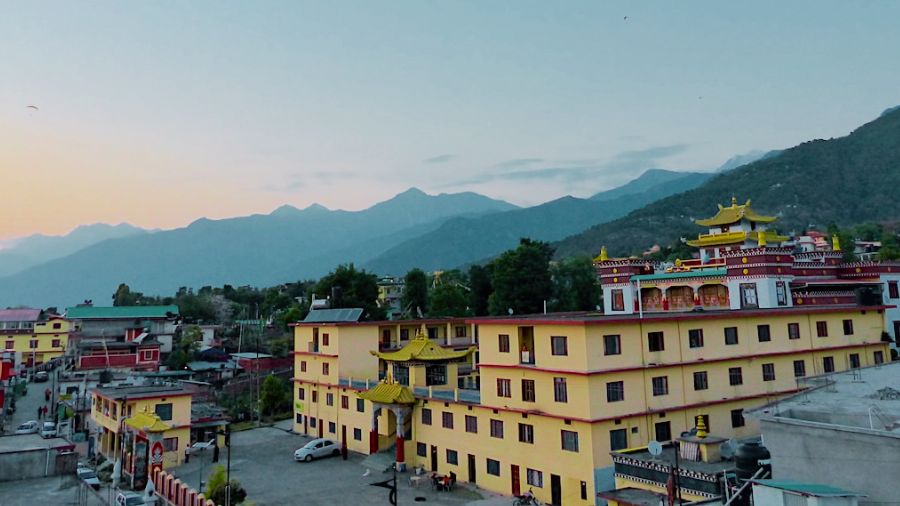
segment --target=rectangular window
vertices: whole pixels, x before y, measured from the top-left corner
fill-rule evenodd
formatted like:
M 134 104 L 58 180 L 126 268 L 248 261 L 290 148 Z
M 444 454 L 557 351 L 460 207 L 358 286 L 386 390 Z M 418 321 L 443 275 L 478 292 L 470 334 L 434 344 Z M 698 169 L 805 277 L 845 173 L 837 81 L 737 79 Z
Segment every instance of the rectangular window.
M 739 341 L 738 336 L 738 331 L 737 327 L 726 327 L 724 330 L 725 345 L 737 345 Z
M 611 289 L 611 307 L 612 311 L 624 311 L 624 293 L 622 289 Z
M 757 288 L 755 283 L 740 283 L 740 292 L 741 308 L 758 308 Z
M 707 390 L 708 388 L 708 375 L 706 371 L 701 371 L 699 372 L 693 372 L 694 391 Z
M 668 394 L 668 383 L 667 376 L 663 376 L 659 377 L 652 377 L 652 391 L 654 396 L 662 396 Z
M 621 354 L 621 340 L 620 335 L 603 335 L 604 343 L 604 355 L 617 355 Z
M 417 456 L 422 457 L 426 457 L 427 455 L 427 447 L 426 443 L 418 442 L 416 446 L 416 452 Z
M 453 420 L 453 412 L 442 412 L 442 425 L 444 428 L 453 429 L 454 425 Z
M 795 360 L 793 363 L 794 374 L 795 378 L 806 377 L 805 360 Z
M 757 328 L 758 334 L 758 338 L 759 342 L 767 342 L 771 341 L 770 327 L 767 323 L 762 325 L 758 325 Z
M 551 349 L 552 355 L 557 356 L 568 356 L 567 343 L 567 336 L 551 336 Z
M 342 395 L 341 398 L 341 408 L 344 409 L 349 409 L 349 397 L 346 395 Z
M 61 345 L 61 340 L 59 339 L 53 339 L 50 345 L 54 348 L 59 348 Z M 145 357 L 142 359 L 146 361 L 151 359 L 152 357 L 152 351 L 148 350 L 143 352 Z
M 655 424 L 655 440 L 660 442 L 664 442 L 672 440 L 671 429 L 671 424 L 668 420 L 663 422 L 659 422 Z
M 508 353 L 510 350 L 510 342 L 509 335 L 505 334 L 501 334 L 498 336 L 499 352 L 504 353 Z
M 849 354 L 849 358 L 850 366 L 851 369 L 855 369 L 860 368 L 860 355 L 857 353 L 851 353 L 853 354 Z
M 615 382 L 609 382 L 606 384 L 607 394 L 607 402 L 616 402 L 624 400 L 624 385 L 623 381 L 619 381 Z
M 305 400 L 305 389 L 301 388 L 298 388 L 298 393 L 297 391 L 298 396 L 298 400 Z
M 486 459 L 486 463 L 487 473 L 494 476 L 500 476 L 500 462 L 492 459 Z
M 787 292 L 786 285 L 784 281 L 776 281 L 776 294 L 777 304 L 780 306 L 787 306 Z
M 830 356 L 823 358 L 823 368 L 825 373 L 829 373 L 834 372 L 835 368 L 834 363 L 834 358 Z
M 664 351 L 664 336 L 663 332 L 648 332 L 648 347 L 649 351 L 653 352 Z
M 776 380 L 774 363 L 766 363 L 762 365 L 762 371 L 763 381 L 772 381 Z
M 491 437 L 503 439 L 504 435 L 503 420 L 490 419 L 490 433 Z
M 497 393 L 498 397 L 511 398 L 511 380 L 507 379 L 497 378 Z
M 440 365 L 430 365 L 426 367 L 426 386 L 443 385 L 447 385 L 447 366 L 442 364 Z
M 447 449 L 446 452 L 446 458 L 447 464 L 454 465 L 458 465 L 458 455 L 457 451 L 449 449 Z
M 745 427 L 745 421 L 743 415 L 743 409 L 736 409 L 731 411 L 731 423 L 733 428 Z
M 555 402 L 566 403 L 567 401 L 567 387 L 566 378 L 562 377 L 554 377 L 554 398 Z
M 466 327 L 464 326 L 456 326 L 455 329 L 455 337 L 458 338 L 462 338 L 466 337 Z
M 361 441 L 362 439 L 362 430 L 359 428 L 354 428 L 353 431 L 353 439 L 357 441 Z
M 329 422 L 328 427 L 328 432 L 333 434 L 336 433 L 336 423 L 334 422 Z
M 851 319 L 846 319 L 842 321 L 843 327 L 843 331 L 846 336 L 853 335 L 854 332 L 853 327 L 853 320 Z
M 578 433 L 574 431 L 561 430 L 561 446 L 562 450 L 575 452 L 579 451 L 578 437 Z
M 691 329 L 688 331 L 689 335 L 689 348 L 700 348 L 704 346 L 703 329 Z
M 356 400 L 356 410 L 361 413 L 365 411 L 365 404 L 364 399 L 359 398 L 357 399 Z
M 533 444 L 534 442 L 534 429 L 532 425 L 528 424 L 519 423 L 518 427 L 519 431 L 519 441 L 524 443 Z
M 400 329 L 399 339 L 402 340 L 408 340 L 409 338 L 409 329 Z
M 334 402 L 334 394 L 332 393 L 326 393 L 326 405 L 329 406 L 333 406 Z
M 324 346 L 328 346 L 329 344 L 329 334 L 327 333 L 323 333 L 322 336 L 322 345 Z
M 166 452 L 176 452 L 178 449 L 178 437 L 172 437 L 168 438 L 163 438 L 163 450 Z
M 900 288 L 897 281 L 888 281 L 888 287 L 889 297 L 892 299 L 896 299 L 900 298 Z
M 307 370 L 307 363 L 305 360 L 300 362 L 300 371 L 302 372 L 306 372 Z
M 309 423 L 311 428 L 316 428 L 317 426 L 317 419 L 314 417 L 309 417 Z
M 543 475 L 541 471 L 526 468 L 526 478 L 528 486 L 539 487 L 543 487 Z
M 477 424 L 477 416 L 465 415 L 465 428 L 466 432 L 471 433 L 478 433 Z
M 34 339 L 33 339 L 29 341 L 29 347 L 32 349 L 37 349 L 38 347 L 38 340 Z
M 610 437 L 610 450 L 613 451 L 624 449 L 628 447 L 627 438 L 627 433 L 626 429 L 615 429 L 610 431 L 609 435 Z
M 873 362 L 876 364 L 883 364 L 884 362 L 884 355 L 882 351 L 875 351 L 873 354 Z
M 409 386 L 409 367 L 405 365 L 395 364 L 393 366 L 393 375 L 396 382 L 402 385 Z
M 322 366 L 322 374 L 326 376 L 329 374 L 329 364 L 327 363 L 323 363 Z
M 318 402 L 318 397 L 317 390 L 312 390 L 311 392 L 312 394 L 311 402 L 316 403 Z
M 424 425 L 432 425 L 432 413 L 431 409 L 427 408 L 423 408 L 421 411 L 421 423 Z
M 14 344 L 15 344 L 13 340 L 7 340 L 5 343 L 5 349 L 10 350 L 14 349 Z
M 56 322 L 55 324 L 54 322 L 52 328 L 55 329 L 61 329 L 61 323 Z
M 788 329 L 788 338 L 792 340 L 800 339 L 800 328 L 798 323 L 789 323 L 787 327 Z
M 735 367 L 733 368 L 729 368 L 729 382 L 731 386 L 742 385 L 743 382 L 742 377 L 742 369 L 739 367 Z
M 816 323 L 817 337 L 827 337 L 828 333 L 827 322 L 825 321 L 817 321 Z
M 155 414 L 163 421 L 172 421 L 173 403 L 161 403 L 155 405 L 154 410 Z
M 522 391 L 522 400 L 525 402 L 535 402 L 535 380 L 530 380 L 524 379 L 521 381 Z

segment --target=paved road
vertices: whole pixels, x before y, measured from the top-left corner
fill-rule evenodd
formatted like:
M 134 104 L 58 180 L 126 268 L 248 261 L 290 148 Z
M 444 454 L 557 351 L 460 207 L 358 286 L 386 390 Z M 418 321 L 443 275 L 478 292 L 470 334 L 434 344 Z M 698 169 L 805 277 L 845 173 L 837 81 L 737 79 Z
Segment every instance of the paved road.
M 0 506 L 32 506 L 36 505 L 49 506 L 108 506 L 107 495 L 111 497 L 115 495 L 102 488 L 100 493 L 87 490 L 81 486 L 79 481 L 73 476 L 64 476 L 5 482 L 0 482 Z
M 38 421 L 42 420 L 38 416 L 38 407 L 48 406 L 48 419 L 53 420 L 49 411 L 52 407 L 50 402 L 45 401 L 44 393 L 46 389 L 52 389 L 53 383 L 52 375 L 59 373 L 59 369 L 50 372 L 51 378 L 48 382 L 36 383 L 29 382 L 27 385 L 27 393 L 24 397 L 16 398 L 16 411 L 12 416 L 11 420 L 7 420 L 6 427 L 7 433 L 12 433 L 19 424 L 33 420 Z

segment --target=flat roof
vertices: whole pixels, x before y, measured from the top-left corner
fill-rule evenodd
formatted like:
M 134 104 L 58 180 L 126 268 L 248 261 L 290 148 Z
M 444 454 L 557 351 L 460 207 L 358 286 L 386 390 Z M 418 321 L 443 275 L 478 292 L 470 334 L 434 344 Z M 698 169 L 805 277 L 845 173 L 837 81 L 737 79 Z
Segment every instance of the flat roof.
M 629 487 L 608 491 L 599 492 L 598 497 L 605 499 L 614 500 L 624 506 L 660 506 L 666 498 L 666 495 L 642 489 Z
M 666 466 L 673 467 L 675 462 L 675 455 L 676 451 L 670 442 L 663 445 L 662 453 L 658 456 L 651 455 L 647 449 L 643 449 L 627 451 L 618 451 L 610 452 L 614 456 L 620 456 L 658 465 L 661 464 Z M 731 461 L 704 462 L 700 461 L 692 461 L 681 458 L 679 461 L 679 467 L 692 471 L 705 474 L 712 475 L 735 469 L 735 463 Z
M 231 356 L 236 358 L 245 359 L 257 359 L 272 358 L 274 355 L 264 353 L 248 352 L 242 352 L 238 353 L 232 353 Z
M 825 484 L 800 482 L 791 480 L 757 479 L 749 481 L 755 484 L 775 488 L 808 496 L 819 497 L 868 497 L 864 494 L 851 491 Z
M 115 306 L 111 307 L 81 306 L 70 307 L 66 309 L 66 317 L 70 319 L 130 319 L 153 318 L 167 318 L 179 315 L 179 309 L 177 305 L 163 305 L 159 306 Z
M 183 388 L 179 387 L 163 385 L 140 385 L 138 386 L 131 385 L 127 386 L 98 387 L 92 390 L 104 397 L 117 400 L 128 398 L 136 399 L 175 396 L 191 395 L 191 392 Z
M 0 322 L 38 321 L 42 310 L 39 309 L 25 308 L 18 308 L 14 309 L 0 309 Z
M 56 437 L 52 438 L 43 438 L 38 434 L 24 434 L 22 435 L 14 435 L 0 436 L 0 453 L 6 453 L 35 450 L 58 449 L 63 449 L 74 448 L 74 446 L 63 438 Z M 10 427 L 14 430 L 16 427 Z

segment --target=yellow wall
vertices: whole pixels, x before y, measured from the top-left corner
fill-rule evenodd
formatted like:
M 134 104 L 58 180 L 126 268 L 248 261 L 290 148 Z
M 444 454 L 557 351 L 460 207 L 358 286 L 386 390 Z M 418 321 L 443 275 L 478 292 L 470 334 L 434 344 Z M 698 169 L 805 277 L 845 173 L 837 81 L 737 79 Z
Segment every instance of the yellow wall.
M 30 333 L 20 334 L 15 334 L 8 330 L 0 330 L 0 350 L 21 353 L 21 362 L 25 362 L 31 358 L 33 351 L 35 363 L 43 363 L 63 354 L 68 345 L 68 335 L 70 328 L 70 322 L 63 319 L 53 319 L 45 322 L 35 322 Z M 31 340 L 37 340 L 37 348 L 31 349 Z M 14 345 L 12 349 L 6 346 L 9 341 L 13 341 Z M 55 324 L 59 324 L 59 328 L 54 328 Z M 59 341 L 56 346 L 53 345 L 55 341 Z

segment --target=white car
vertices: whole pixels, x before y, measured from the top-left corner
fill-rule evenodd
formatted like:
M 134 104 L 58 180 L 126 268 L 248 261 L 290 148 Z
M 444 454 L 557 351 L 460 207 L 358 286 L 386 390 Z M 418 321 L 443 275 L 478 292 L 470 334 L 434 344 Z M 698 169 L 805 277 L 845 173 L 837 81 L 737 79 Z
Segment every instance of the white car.
M 42 438 L 49 438 L 57 436 L 57 428 L 55 422 L 44 422 L 41 429 L 40 434 Z
M 83 480 L 86 485 L 89 486 L 95 490 L 99 490 L 101 485 L 101 484 L 95 472 L 90 468 L 79 462 L 76 473 L 79 479 Z
M 294 456 L 295 461 L 302 461 L 309 462 L 316 458 L 338 455 L 340 454 L 340 447 L 335 441 L 323 438 L 319 438 L 311 441 L 295 451 Z
M 116 500 L 115 504 L 118 506 L 135 506 L 144 505 L 145 503 L 142 495 L 137 493 L 131 492 L 121 492 L 116 496 Z
M 24 423 L 20 425 L 16 428 L 15 434 L 32 434 L 40 432 L 40 426 L 37 421 L 32 420 Z

